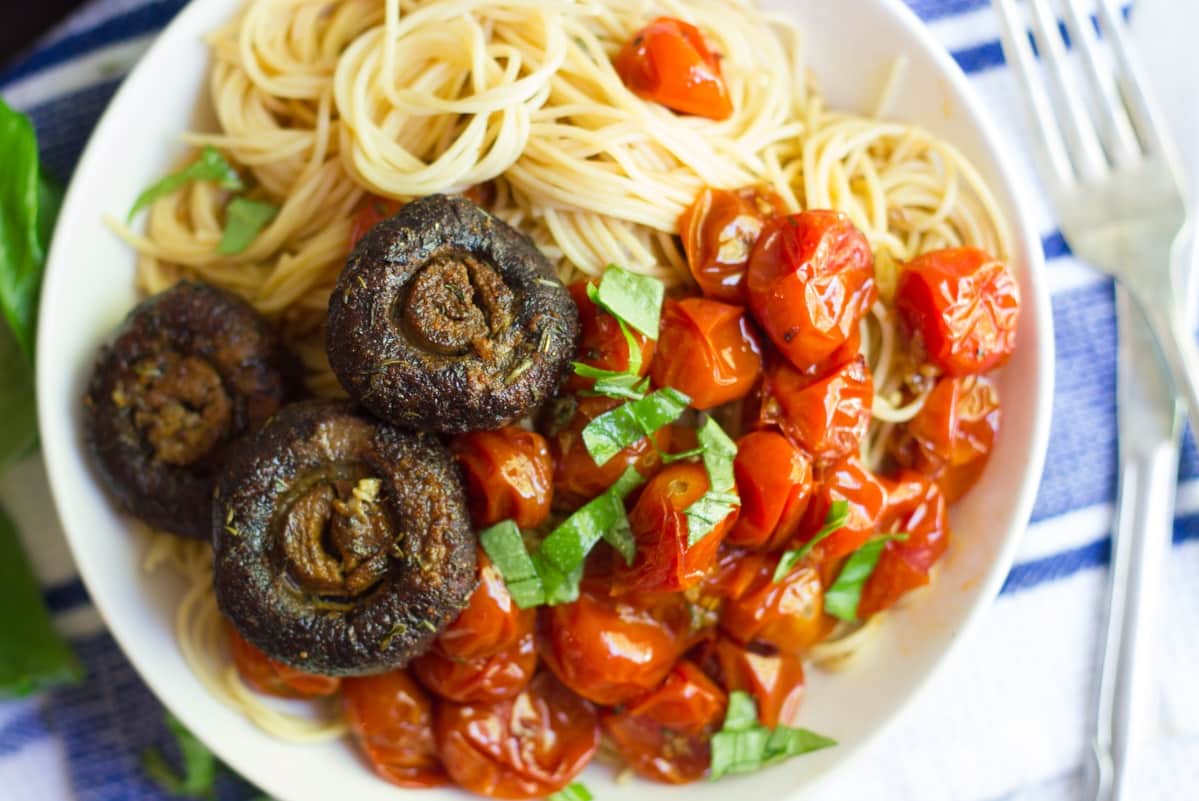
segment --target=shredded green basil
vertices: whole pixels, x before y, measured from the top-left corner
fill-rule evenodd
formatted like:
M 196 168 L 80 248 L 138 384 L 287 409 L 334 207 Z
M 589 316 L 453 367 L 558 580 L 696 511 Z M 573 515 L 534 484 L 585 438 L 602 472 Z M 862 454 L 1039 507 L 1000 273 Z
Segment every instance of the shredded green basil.
M 847 622 L 857 622 L 857 612 L 864 586 L 876 568 L 886 544 L 890 541 L 904 541 L 909 537 L 905 532 L 875 537 L 861 546 L 847 559 L 834 583 L 826 591 L 824 601 L 824 612 Z
M 548 797 L 545 801 L 593 801 L 593 795 L 586 786 L 578 782 L 569 785 L 562 790 Z
M 708 417 L 697 432 L 699 448 L 709 479 L 709 490 L 685 510 L 688 521 L 688 533 L 689 545 L 693 546 L 704 538 L 741 503 L 736 491 L 733 464 L 736 454 L 736 445 L 713 418 Z
M 573 362 L 574 373 L 582 377 L 596 380 L 590 392 L 580 393 L 632 400 L 644 398 L 650 382 L 649 377 L 641 377 L 635 372 L 622 373 L 598 368 L 579 362 Z
M 480 544 L 501 574 L 515 603 L 522 609 L 533 607 L 545 603 L 546 591 L 538 568 L 528 551 L 518 528 L 512 520 L 505 520 L 479 533 Z
M 236 197 L 231 200 L 226 209 L 226 223 L 217 251 L 221 255 L 235 255 L 247 249 L 265 226 L 278 214 L 279 208 L 275 205 L 267 202 L 257 201 L 242 197 Z
M 671 388 L 665 388 L 656 391 L 641 399 L 627 402 L 591 420 L 583 429 L 582 436 L 585 446 L 597 465 L 602 466 L 626 448 L 644 437 L 651 436 L 662 427 L 676 421 L 687 408 L 689 397 Z
M 729 694 L 729 702 L 723 728 L 711 738 L 711 756 L 710 779 L 716 780 L 726 775 L 749 773 L 796 756 L 837 745 L 836 741 L 806 729 L 779 726 L 772 731 L 759 723 L 756 705 L 751 695 L 743 691 L 734 691 Z
M 594 292 L 588 292 L 595 303 L 622 321 L 651 339 L 656 340 L 659 334 L 661 308 L 664 297 L 664 285 L 657 279 L 637 274 L 615 265 L 609 265 Z M 631 358 L 636 347 L 630 347 Z
M 778 583 L 820 542 L 845 526 L 848 518 L 848 502 L 842 498 L 832 502 L 822 528 L 811 538 L 797 549 L 788 550 L 783 553 L 777 566 L 772 579 L 773 583 Z
M 197 159 L 179 170 L 164 177 L 143 191 L 137 198 L 128 215 L 130 221 L 139 212 L 160 198 L 174 193 L 190 183 L 198 181 L 208 181 L 216 183 L 220 188 L 237 193 L 245 188 L 239 175 L 219 151 L 210 146 L 205 146 Z

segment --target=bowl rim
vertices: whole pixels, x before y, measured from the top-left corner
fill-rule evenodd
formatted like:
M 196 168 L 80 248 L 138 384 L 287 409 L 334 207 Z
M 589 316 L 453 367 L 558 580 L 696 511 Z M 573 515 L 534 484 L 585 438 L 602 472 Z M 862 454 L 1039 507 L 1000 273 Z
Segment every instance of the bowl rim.
M 1016 159 L 996 134 L 994 120 L 964 72 L 913 9 L 901 0 L 865 0 L 902 27 L 934 62 L 940 77 L 949 83 L 982 147 L 998 167 L 991 183 L 997 197 L 1011 200 L 1010 224 L 1016 257 L 1023 258 L 1033 293 L 1022 300 L 1036 322 L 1036 339 L 1022 347 L 1036 349 L 1035 398 L 1027 468 L 1014 501 L 1012 523 L 971 607 L 932 664 L 868 734 L 841 748 L 839 758 L 787 795 L 813 790 L 857 761 L 856 757 L 883 736 L 926 691 L 972 633 L 994 602 L 1008 574 L 1027 527 L 1046 460 L 1054 391 L 1054 337 L 1052 307 L 1040 237 L 1025 206 L 1017 202 L 1022 191 L 1011 165 Z M 87 165 L 101 157 L 100 143 L 108 140 L 123 121 L 129 96 L 136 96 L 139 72 L 159 53 L 170 48 L 195 18 L 204 16 L 212 0 L 192 0 L 163 28 L 117 89 L 98 120 L 76 165 L 75 176 L 89 172 Z M 103 583 L 88 560 L 77 558 L 76 537 L 83 536 L 62 526 L 81 579 L 105 627 L 142 680 L 165 708 L 171 709 L 172 692 L 141 657 L 128 628 L 113 624 L 116 614 L 101 591 Z M 36 367 L 38 418 L 51 494 L 60 517 L 71 501 L 65 494 L 64 463 L 50 457 L 53 447 L 71 427 L 50 428 L 46 422 L 56 412 L 46 389 L 51 382 L 49 360 L 41 359 Z M 57 317 L 45 299 L 55 294 L 49 289 L 68 279 L 67 266 L 57 267 L 69 229 L 57 226 L 49 249 L 38 326 L 38 341 L 45 340 Z M 212 751 L 262 789 L 277 789 L 267 766 L 247 765 L 236 759 L 234 742 L 204 742 Z M 70 220 L 89 188 L 72 179 L 65 196 L 60 220 Z M 77 440 L 70 447 L 84 447 Z

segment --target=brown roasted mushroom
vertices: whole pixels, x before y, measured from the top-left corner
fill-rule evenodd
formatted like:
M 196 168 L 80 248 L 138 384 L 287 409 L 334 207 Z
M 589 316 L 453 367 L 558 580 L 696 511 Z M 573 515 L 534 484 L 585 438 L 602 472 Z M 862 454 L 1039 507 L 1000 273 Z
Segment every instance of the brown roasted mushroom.
M 104 483 L 123 510 L 158 528 L 188 537 L 209 537 L 213 476 L 231 442 L 257 427 L 300 391 L 299 363 L 285 351 L 264 319 L 244 301 L 225 291 L 201 283 L 184 282 L 139 304 L 128 316 L 109 345 L 101 350 L 84 399 L 83 429 Z
M 404 427 L 453 433 L 498 428 L 531 413 L 555 392 L 576 350 L 579 331 L 578 311 L 547 261 L 525 236 L 463 198 L 437 195 L 414 201 L 370 231 L 351 253 L 330 300 L 327 341 L 330 364 L 350 396 L 381 418 Z
M 306 671 L 328 675 L 368 675 L 401 666 L 422 653 L 468 603 L 476 581 L 476 541 L 471 529 L 461 480 L 448 449 L 432 435 L 407 432 L 375 420 L 345 403 L 310 401 L 285 407 L 259 432 L 236 448 L 220 477 L 213 506 L 214 580 L 219 607 L 246 639 L 278 661 Z

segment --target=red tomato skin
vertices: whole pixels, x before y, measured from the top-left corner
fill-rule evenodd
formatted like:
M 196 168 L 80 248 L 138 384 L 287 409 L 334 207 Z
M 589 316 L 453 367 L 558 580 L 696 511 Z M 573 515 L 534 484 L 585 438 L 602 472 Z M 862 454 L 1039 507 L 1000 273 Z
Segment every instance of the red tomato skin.
M 950 533 L 948 521 L 948 501 L 938 485 L 919 473 L 905 470 L 890 485 L 884 525 L 888 530 L 907 533 L 907 540 L 888 542 L 874 571 L 864 586 L 858 609 L 859 616 L 865 618 L 892 605 L 904 594 L 928 583 L 930 570 L 948 548 Z
M 803 452 L 779 433 L 772 431 L 753 431 L 738 440 L 734 468 L 737 489 L 741 500 L 740 512 L 735 525 L 726 538 L 727 544 L 747 548 L 773 550 L 793 537 L 805 511 L 813 489 L 811 461 Z
M 710 763 L 710 736 L 719 728 L 727 707 L 727 695 L 692 662 L 682 659 L 657 689 L 622 710 L 604 713 L 601 718 L 602 726 L 627 764 L 641 776 L 664 783 L 679 784 L 695 781 L 703 776 Z
M 539 434 L 513 425 L 494 431 L 475 431 L 455 437 L 453 448 L 467 485 L 467 495 L 474 525 L 481 528 L 512 518 L 520 528 L 535 528 L 546 520 L 551 510 L 553 490 L 553 463 L 546 440 Z
M 973 248 L 953 248 L 925 253 L 904 265 L 900 273 L 896 294 L 896 310 L 913 339 L 915 350 L 930 363 L 952 376 L 982 373 L 1000 366 L 1007 361 L 1015 347 L 1021 293 L 1013 275 L 1004 264 L 983 251 Z
M 617 372 L 628 372 L 630 361 L 629 344 L 616 318 L 595 304 L 588 295 L 588 287 L 595 283 L 587 280 L 579 280 L 570 285 L 569 291 L 578 309 L 581 323 L 581 335 L 577 361 L 595 368 Z M 638 375 L 647 375 L 651 367 L 657 343 L 634 329 L 629 330 L 640 352 L 641 364 Z M 596 381 L 572 373 L 567 382 L 566 389 L 576 392 L 590 390 Z
M 542 613 L 542 659 L 563 684 L 581 696 L 596 703 L 610 706 L 629 702 L 658 685 L 687 647 L 690 614 L 681 596 L 663 596 L 661 606 L 653 609 L 637 596 L 616 599 L 585 587 L 576 602 L 547 608 Z
M 412 663 L 413 672 L 422 685 L 440 698 L 459 703 L 490 703 L 514 697 L 527 685 L 534 675 L 538 660 L 535 635 L 530 632 L 503 650 L 489 656 L 472 659 L 465 659 L 449 656 L 439 647 L 435 647 Z
M 720 626 L 727 635 L 742 644 L 763 643 L 782 652 L 799 655 L 826 637 L 831 629 L 830 619 L 823 614 L 823 587 L 819 571 L 809 561 L 799 564 L 777 583 L 772 579 L 778 557 L 766 560 L 740 597 L 730 599 L 723 608 Z
M 433 704 L 420 687 L 405 671 L 399 670 L 373 676 L 349 677 L 343 680 L 343 699 L 348 720 L 357 741 L 378 775 L 397 786 L 413 788 L 435 787 L 447 784 L 447 776 L 440 760 L 433 729 Z
M 652 476 L 661 465 L 660 451 L 668 450 L 672 433 L 665 427 L 656 432 L 653 437 L 642 438 L 619 453 L 601 467 L 596 465 L 582 438 L 582 430 L 591 420 L 620 405 L 623 401 L 601 397 L 580 397 L 575 415 L 569 423 L 550 438 L 550 445 L 554 460 L 554 494 L 556 507 L 565 510 L 573 510 L 608 489 L 630 467 L 635 467 L 644 477 Z
M 234 663 L 242 679 L 256 692 L 282 698 L 312 698 L 334 695 L 340 687 L 340 678 L 323 676 L 298 670 L 275 660 L 243 638 L 231 623 L 226 622 L 225 627 Z
M 745 272 L 750 253 L 767 220 L 784 213 L 783 199 L 767 188 L 750 186 L 734 190 L 705 188 L 679 218 L 678 226 L 690 273 L 705 296 L 722 302 L 745 305 Z
M 826 521 L 832 502 L 844 499 L 848 504 L 848 517 L 845 525 L 825 539 L 812 550 L 822 565 L 832 565 L 864 544 L 877 530 L 887 502 L 887 489 L 883 482 L 876 476 L 855 455 L 818 472 L 816 489 L 800 527 L 799 542 L 805 542 L 817 533 Z
M 685 510 L 708 490 L 709 482 L 705 468 L 697 464 L 679 462 L 666 467 L 646 484 L 628 518 L 638 548 L 632 566 L 619 562 L 616 567 L 612 591 L 616 596 L 631 592 L 675 592 L 685 590 L 699 583 L 714 565 L 718 549 L 725 535 L 736 519 L 735 510 L 694 546 L 689 544 L 689 525 Z
M 843 214 L 831 211 L 807 211 L 769 221 L 751 252 L 746 275 L 749 304 L 755 318 L 779 351 L 801 372 L 826 360 L 851 338 L 860 321 L 877 298 L 871 249 L 863 234 Z
M 786 362 L 778 361 L 767 370 L 762 386 L 762 402 L 759 413 L 763 423 L 776 426 L 789 438 L 807 452 L 817 464 L 827 465 L 859 452 L 871 420 L 874 390 L 871 374 L 863 356 L 857 356 L 826 375 L 815 377 L 799 372 Z
M 898 462 L 936 480 L 944 492 L 949 503 L 955 502 L 975 484 L 984 470 L 997 435 L 1001 419 L 1001 407 L 997 390 L 992 382 L 984 376 L 969 376 L 963 378 L 943 377 L 936 383 L 918 414 L 904 426 L 904 434 L 897 441 L 894 454 Z
M 517 697 L 490 704 L 439 704 L 436 711 L 435 729 L 438 748 L 448 773 L 456 784 L 476 794 L 499 799 L 540 799 L 563 789 L 589 762 L 599 745 L 600 729 L 594 707 L 559 684 L 552 675 L 542 672 Z
M 353 249 L 361 238 L 365 236 L 374 226 L 383 220 L 395 215 L 404 206 L 402 202 L 374 195 L 366 195 L 359 203 L 352 218 L 349 242 L 349 249 Z
M 742 308 L 703 298 L 692 297 L 679 301 L 667 300 L 663 309 L 659 348 L 664 355 L 653 363 L 652 378 L 657 387 L 673 387 L 690 397 L 693 408 L 704 410 L 743 398 L 751 391 L 762 370 L 761 347 L 752 323 Z
M 722 120 L 731 116 L 733 108 L 717 57 L 711 52 L 697 28 L 678 19 L 661 17 L 648 25 L 630 39 L 615 58 L 613 64 L 623 83 L 638 96 L 661 104 L 677 112 Z
M 756 703 L 760 722 L 771 730 L 781 724 L 793 725 L 804 697 L 805 680 L 802 658 L 791 653 L 748 648 L 731 638 L 722 635 L 717 637 L 706 646 L 701 662 L 728 692 L 743 691 L 752 695 Z
M 483 550 L 478 549 L 478 583 L 465 609 L 437 638 L 436 647 L 446 656 L 456 660 L 474 660 L 483 659 L 508 650 L 525 636 L 533 632 L 536 622 L 536 609 L 522 610 L 515 604 L 500 573 Z

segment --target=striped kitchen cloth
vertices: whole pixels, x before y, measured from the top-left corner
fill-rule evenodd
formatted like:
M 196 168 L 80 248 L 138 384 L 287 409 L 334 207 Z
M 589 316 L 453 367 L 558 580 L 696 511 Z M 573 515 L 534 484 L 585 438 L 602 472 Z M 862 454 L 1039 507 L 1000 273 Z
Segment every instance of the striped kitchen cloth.
M 997 39 L 998 21 L 987 0 L 908 0 L 967 73 L 1004 128 L 999 133 L 1018 156 L 1028 202 L 1042 232 L 1055 318 L 1058 377 L 1049 457 L 1030 528 L 997 605 L 920 700 L 859 759 L 857 770 L 837 776 L 809 797 L 819 801 L 1056 801 L 1080 797 L 1112 504 L 1117 478 L 1114 394 L 1116 337 L 1112 285 L 1073 259 L 1048 208 L 1034 172 L 1022 108 Z M 87 668 L 86 684 L 25 701 L 0 704 L 0 798 L 16 801 L 156 801 L 167 797 L 141 774 L 138 755 L 148 746 L 171 748 L 161 709 L 105 632 L 77 576 L 50 502 L 42 465 L 34 457 L 0 479 L 0 498 L 20 524 L 58 623 L 74 644 Z M 184 0 L 95 0 L 0 73 L 0 92 L 10 104 L 30 114 L 38 130 L 44 162 L 54 175 L 67 179 L 99 114 L 126 73 L 155 36 L 185 4 Z M 1199 460 L 1189 440 L 1182 453 L 1178 510 L 1164 609 L 1169 614 L 1161 644 L 1155 736 L 1137 799 L 1199 799 L 1199 690 L 1192 674 L 1199 655 L 1199 480 Z M 1199 1 L 1140 0 L 1132 17 L 1140 37 L 1154 44 L 1144 52 L 1179 126 L 1190 126 L 1187 141 L 1199 145 L 1196 103 L 1199 75 L 1179 33 L 1199 28 Z M 257 791 L 231 776 L 220 784 L 221 801 L 254 798 Z

